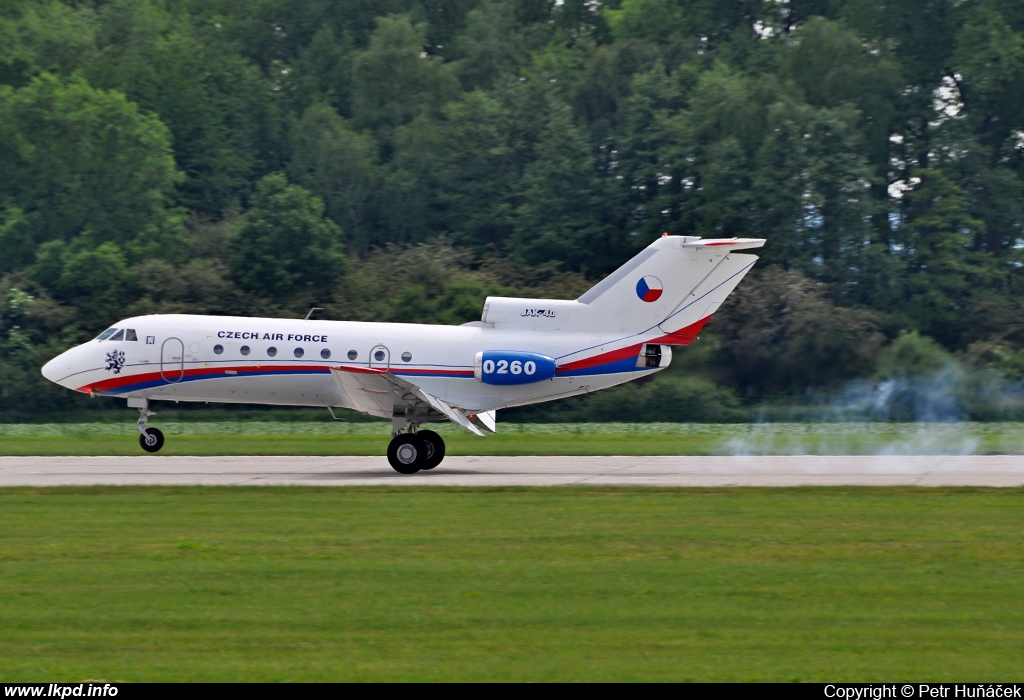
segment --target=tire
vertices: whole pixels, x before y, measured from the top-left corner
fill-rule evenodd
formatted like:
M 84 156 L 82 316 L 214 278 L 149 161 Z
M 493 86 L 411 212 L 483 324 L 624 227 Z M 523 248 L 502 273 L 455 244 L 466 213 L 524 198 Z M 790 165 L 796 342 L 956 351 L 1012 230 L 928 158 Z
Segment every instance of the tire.
M 430 470 L 436 467 L 441 463 L 445 456 L 446 449 L 445 444 L 440 435 L 433 431 L 429 430 L 422 430 L 415 434 L 425 443 L 426 449 L 426 455 L 421 470 Z
M 414 474 L 422 468 L 426 455 L 426 444 L 414 434 L 403 434 L 395 437 L 390 443 L 387 450 L 388 461 L 395 470 L 402 474 Z
M 156 453 L 163 447 L 165 440 L 163 433 L 159 429 L 153 428 L 147 428 L 145 434 L 140 434 L 139 439 L 140 445 L 145 452 Z

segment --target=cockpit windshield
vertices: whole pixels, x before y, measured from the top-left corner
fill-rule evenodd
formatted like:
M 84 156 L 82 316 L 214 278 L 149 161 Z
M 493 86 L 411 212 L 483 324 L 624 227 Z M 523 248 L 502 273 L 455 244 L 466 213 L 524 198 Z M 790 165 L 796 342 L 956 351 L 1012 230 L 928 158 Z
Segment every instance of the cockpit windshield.
M 138 336 L 135 329 L 124 329 L 110 328 L 105 331 L 95 339 L 99 341 L 107 340 L 112 341 L 138 341 Z

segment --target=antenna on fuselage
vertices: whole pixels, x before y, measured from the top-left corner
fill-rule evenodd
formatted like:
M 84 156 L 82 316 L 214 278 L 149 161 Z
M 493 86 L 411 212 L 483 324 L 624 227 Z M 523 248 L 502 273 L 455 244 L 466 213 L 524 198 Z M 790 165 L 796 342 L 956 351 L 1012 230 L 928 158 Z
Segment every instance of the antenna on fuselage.
M 305 320 L 310 320 L 310 319 L 314 312 L 319 310 L 323 310 L 323 308 L 319 307 L 312 307 L 307 314 L 304 319 Z

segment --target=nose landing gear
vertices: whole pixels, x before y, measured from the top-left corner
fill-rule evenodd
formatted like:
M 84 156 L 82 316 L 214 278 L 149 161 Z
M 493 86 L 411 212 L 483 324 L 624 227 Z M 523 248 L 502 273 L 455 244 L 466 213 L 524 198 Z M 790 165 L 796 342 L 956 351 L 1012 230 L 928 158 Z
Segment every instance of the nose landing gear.
M 413 474 L 419 471 L 431 470 L 440 464 L 445 455 L 445 444 L 440 435 L 433 431 L 425 430 L 424 431 L 404 433 L 396 435 L 388 446 L 387 454 L 389 463 L 398 472 L 402 474 Z
M 156 428 L 149 428 L 147 424 L 150 416 L 156 415 L 156 413 L 148 410 L 148 399 L 128 399 L 128 408 L 137 408 L 139 412 L 139 418 L 137 422 L 137 427 L 140 433 L 139 443 L 143 450 L 150 453 L 156 453 L 163 447 L 165 440 L 162 431 Z
M 140 435 L 139 442 L 143 450 L 152 453 L 158 452 L 164 444 L 165 439 L 162 431 L 156 428 L 148 428 Z

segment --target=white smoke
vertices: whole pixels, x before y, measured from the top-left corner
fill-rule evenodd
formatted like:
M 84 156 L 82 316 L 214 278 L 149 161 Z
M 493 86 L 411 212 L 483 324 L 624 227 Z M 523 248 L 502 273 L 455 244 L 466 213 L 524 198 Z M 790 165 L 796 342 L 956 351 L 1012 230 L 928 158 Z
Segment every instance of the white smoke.
M 757 422 L 769 426 L 769 419 L 804 424 L 804 430 L 787 429 L 784 433 L 745 434 L 723 441 L 722 451 L 736 456 L 769 453 L 792 454 L 856 454 L 901 455 L 941 454 L 962 455 L 975 454 L 985 444 L 987 450 L 1020 451 L 1024 446 L 1024 423 L 997 423 L 973 422 L 1024 418 L 1024 381 L 1010 382 L 1000 373 L 984 370 L 970 370 L 955 362 L 947 362 L 931 373 L 914 375 L 901 373 L 883 379 L 851 381 L 836 391 L 812 396 L 804 406 L 762 411 Z

